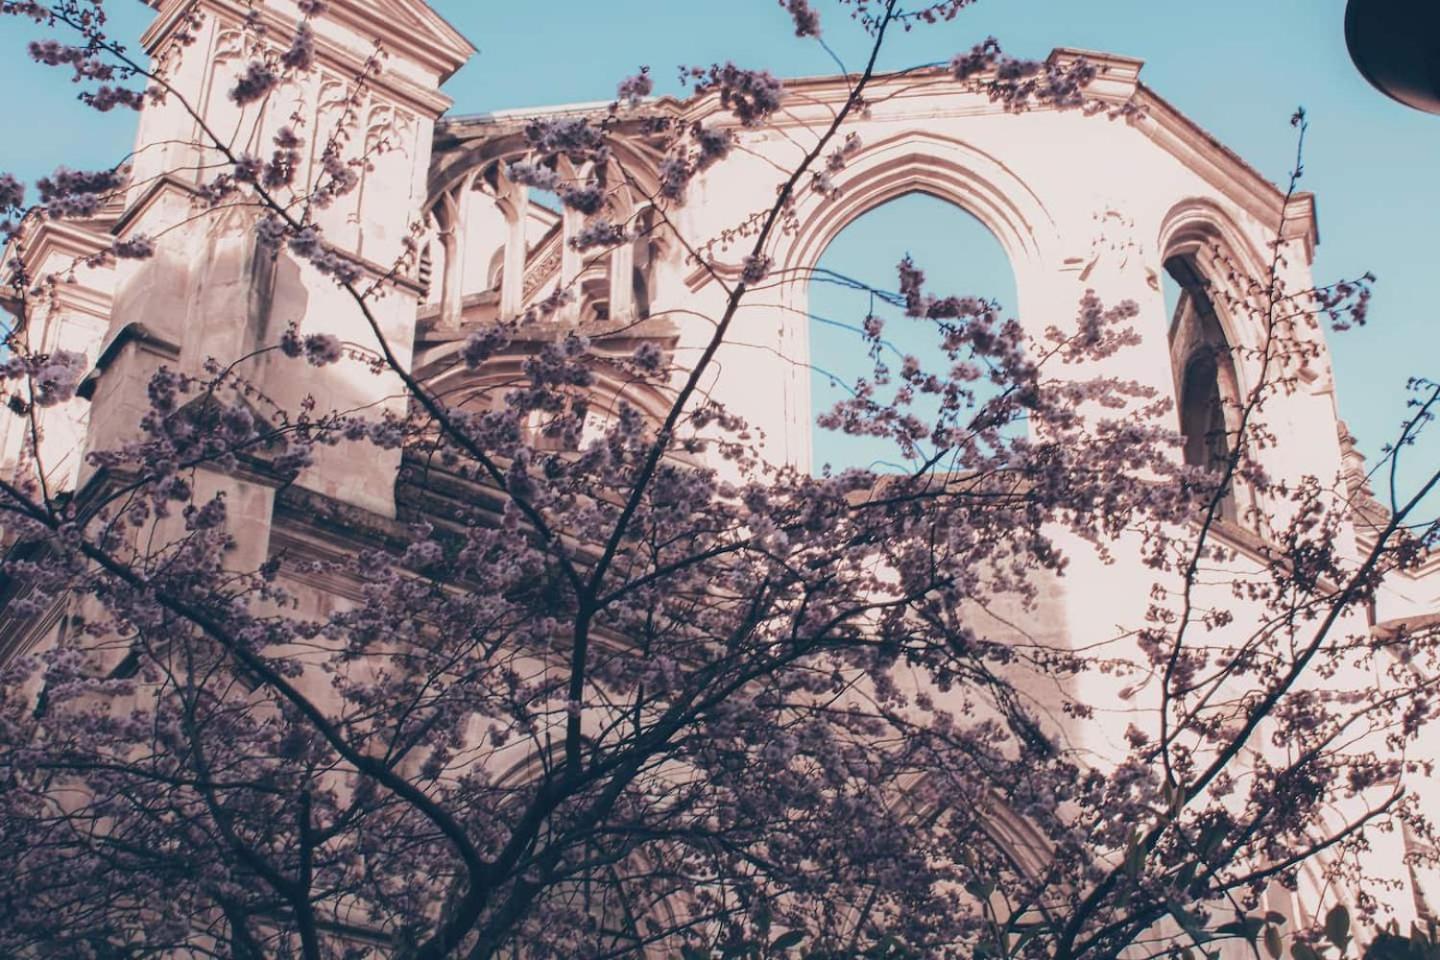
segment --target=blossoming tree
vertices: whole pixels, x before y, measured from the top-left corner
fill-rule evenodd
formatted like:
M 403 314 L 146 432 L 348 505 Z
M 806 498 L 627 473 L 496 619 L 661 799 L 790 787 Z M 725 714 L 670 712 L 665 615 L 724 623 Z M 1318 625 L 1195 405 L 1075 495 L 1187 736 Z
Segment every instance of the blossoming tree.
M 1293 386 L 1317 322 L 1364 320 L 1368 279 L 1304 291 L 1286 288 L 1281 254 L 1226 303 L 1262 334 L 1243 360 L 1261 374 L 1230 405 L 1217 458 L 1185 464 L 1168 396 L 1095 370 L 1137 342 L 1135 304 L 1085 296 L 1072 316 L 1007 319 L 993 302 L 934 287 L 908 257 L 896 273 L 906 321 L 934 334 L 931 351 L 891 368 L 879 318 L 858 319 L 874 371 L 820 420 L 827 428 L 891 439 L 913 470 L 804 473 L 769 456 L 745 421 L 706 389 L 742 305 L 776 279 L 771 247 L 806 191 L 825 192 L 862 145 L 853 133 L 887 37 L 962 16 L 968 1 L 838 0 L 830 17 L 807 0 L 780 3 L 797 38 L 861 29 L 871 53 L 849 76 L 848 96 L 740 233 L 748 251 L 695 357 L 644 337 L 620 351 L 557 319 L 576 291 L 567 287 L 468 331 L 457 361 L 473 371 L 522 354 L 480 405 L 430 388 L 385 320 L 421 252 L 404 238 L 390 267 L 357 256 L 328 217 L 390 149 L 365 139 L 357 103 L 385 65 L 378 52 L 350 76 L 327 128 L 286 122 L 290 93 L 315 72 L 329 11 L 319 0 L 249 6 L 225 98 L 272 118 L 263 139 L 236 140 L 179 81 L 185 58 L 136 59 L 108 35 L 101 0 L 1 1 L 0 11 L 54 31 L 29 49 L 36 62 L 70 72 L 95 110 L 179 111 L 191 133 L 131 166 L 44 178 L 33 207 L 15 178 L 0 176 L 12 324 L 3 367 L 11 418 L 24 425 L 26 460 L 0 483 L 7 630 L 38 639 L 0 665 L 0 949 L 14 956 L 770 957 L 1102 957 L 1290 950 L 1300 960 L 1351 950 L 1350 916 L 1387 920 L 1363 856 L 1381 831 L 1435 840 L 1412 784 L 1429 773 L 1409 753 L 1433 713 L 1434 627 L 1371 630 L 1364 613 L 1386 575 L 1422 564 L 1436 531 L 1416 511 L 1440 474 L 1373 517 L 1373 536 L 1346 538 L 1356 506 L 1343 477 L 1271 480 L 1254 454 L 1277 441 L 1264 411 Z M 46 226 L 84 219 L 168 176 L 191 185 L 172 222 L 238 217 L 249 263 L 296 262 L 344 297 L 259 341 L 145 371 L 145 408 L 119 411 L 86 441 L 87 471 L 73 490 L 51 488 L 46 437 L 97 361 L 29 337 L 68 273 L 158 257 L 166 224 L 37 272 L 33 244 Z M 768 73 L 726 63 L 686 71 L 694 90 L 717 96 L 733 125 L 675 125 L 651 109 L 649 72 L 625 79 L 605 120 L 538 119 L 527 128 L 528 158 L 505 166 L 507 181 L 550 192 L 583 224 L 572 251 L 596 257 L 645 231 L 669 235 L 695 180 L 733 157 L 736 128 L 764 129 L 784 107 L 784 85 Z M 281 490 L 345 450 L 380 461 L 402 450 L 452 477 L 459 504 L 445 523 L 369 522 L 355 547 L 318 559 L 247 549 L 238 479 Z M 1062 648 L 1001 624 L 995 610 L 1030 611 L 1077 551 L 1141 550 L 1153 575 L 1146 619 Z M 954 58 L 950 81 L 1013 110 L 1074 110 L 1113 124 L 1129 111 L 1091 98 L 1092 64 L 1013 60 L 990 39 Z M 614 208 L 614 130 L 644 123 L 664 148 L 645 221 Z M 1134 718 L 1117 753 L 1079 749 L 1056 723 L 1094 710 L 1081 693 L 1091 677 L 1119 678 Z M 273 386 L 345 364 L 387 388 L 370 408 Z M 1284 519 L 1240 551 L 1225 513 L 1242 483 Z M 644 385 L 664 403 L 591 415 L 600 376 Z M 1396 450 L 1413 442 L 1440 396 L 1420 383 Z M 1327 897 L 1308 914 L 1276 905 L 1309 872 Z M 180 52 L 213 12 L 182 4 L 170 10 Z M 338 602 L 314 604 L 315 583 L 343 584 Z M 1425 951 L 1425 933 L 1386 949 Z

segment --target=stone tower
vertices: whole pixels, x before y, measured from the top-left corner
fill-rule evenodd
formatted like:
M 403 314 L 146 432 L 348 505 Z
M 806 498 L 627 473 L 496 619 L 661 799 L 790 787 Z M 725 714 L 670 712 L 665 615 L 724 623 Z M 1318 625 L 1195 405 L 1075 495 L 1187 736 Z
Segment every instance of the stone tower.
M 42 227 L 35 272 L 57 263 L 60 255 L 104 249 L 113 240 L 153 237 L 154 256 L 82 271 L 62 292 L 43 339 L 87 354 L 95 368 L 64 418 L 75 427 L 52 431 L 48 444 L 61 449 L 88 428 L 87 449 L 110 445 L 132 428 L 146 408 L 145 384 L 157 365 L 198 373 L 209 358 L 228 364 L 273 343 L 291 323 L 304 329 L 306 315 L 336 318 L 327 328 L 362 352 L 375 350 L 374 322 L 408 364 L 420 291 L 411 269 L 362 317 L 347 292 L 287 252 L 258 249 L 255 209 L 239 203 L 202 204 L 196 200 L 236 158 L 267 154 L 279 129 L 291 128 L 302 141 L 295 179 L 303 188 L 324 179 L 327 148 L 360 179 L 353 189 L 313 215 L 330 247 L 359 267 L 358 287 L 395 272 L 406 256 L 412 214 L 423 200 L 436 120 L 451 104 L 438 87 L 474 53 L 469 43 L 424 4 L 413 0 L 339 0 L 314 21 L 314 70 L 260 103 L 242 106 L 229 96 L 249 58 L 266 36 L 290 37 L 304 14 L 295 3 L 267 3 L 252 9 L 210 0 L 156 0 L 157 18 L 141 40 L 153 62 L 163 66 L 170 95 L 142 112 L 128 193 L 86 232 L 62 223 Z M 395 409 L 396 383 L 364 372 L 359 362 L 343 362 L 301 382 L 276 375 L 264 355 L 240 362 L 237 371 L 279 406 L 292 410 L 307 393 L 324 409 Z M 297 482 L 337 501 L 391 516 L 398 456 L 354 458 L 326 450 Z M 91 475 L 77 454 L 64 460 L 62 486 L 83 486 Z M 248 512 L 261 530 L 268 522 L 268 495 L 256 489 L 242 498 L 256 501 Z

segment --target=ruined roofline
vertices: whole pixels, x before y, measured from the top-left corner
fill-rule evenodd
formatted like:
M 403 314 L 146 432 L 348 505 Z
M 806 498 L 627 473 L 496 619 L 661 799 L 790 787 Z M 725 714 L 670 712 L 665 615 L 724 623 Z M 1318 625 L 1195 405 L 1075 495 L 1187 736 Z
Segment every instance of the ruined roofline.
M 1308 260 L 1319 241 L 1315 199 L 1310 192 L 1297 192 L 1286 205 L 1286 191 L 1138 78 L 1145 61 L 1119 54 L 1059 46 L 1050 52 L 1047 62 L 1070 63 L 1082 58 L 1100 68 L 1101 74 L 1091 85 L 1091 94 L 1103 101 L 1119 104 L 1133 102 L 1142 108 L 1143 116 L 1128 120 L 1137 130 L 1201 176 L 1270 229 L 1282 229 L 1286 239 L 1302 241 Z M 609 116 L 613 101 L 592 101 L 443 117 L 436 127 L 435 154 L 438 160 L 445 151 L 466 141 L 517 133 L 532 119 L 572 117 L 599 120 Z M 784 78 L 786 95 L 798 95 L 815 104 L 832 103 L 848 95 L 850 79 L 841 74 Z M 716 93 L 709 93 L 680 98 L 665 96 L 644 100 L 646 107 L 686 121 L 699 120 L 721 111 Z M 921 68 L 877 75 L 871 83 L 881 87 L 936 80 L 950 76 L 946 65 L 929 65 Z
M 477 132 L 490 128 L 507 128 L 533 119 L 575 116 L 601 119 L 609 115 L 615 100 L 594 100 L 520 108 L 510 108 L 472 114 L 454 114 L 441 118 L 437 124 L 452 132 L 473 129 Z M 703 116 L 718 111 L 718 96 L 712 92 L 678 97 L 667 95 L 643 98 L 644 106 L 680 115 Z M 1081 57 L 1098 65 L 1109 74 L 1123 70 L 1133 78 L 1143 64 L 1142 60 L 1115 54 L 1071 48 L 1055 48 L 1047 59 L 1071 62 Z M 815 74 L 781 77 L 786 94 L 799 92 L 816 93 L 834 91 L 842 97 L 847 96 L 851 77 L 843 74 Z M 949 75 L 949 68 L 942 64 L 930 64 L 917 68 L 876 74 L 871 81 L 872 86 L 904 80 L 940 79 Z
M 541 119 L 583 118 L 599 121 L 609 116 L 614 101 L 585 101 L 574 103 L 505 109 L 473 114 L 444 115 L 437 120 L 435 128 L 435 143 L 437 151 L 464 140 L 499 136 L 522 130 L 530 122 Z M 645 98 L 642 102 L 646 108 L 679 117 L 701 99 L 694 97 L 681 99 L 668 96 Z

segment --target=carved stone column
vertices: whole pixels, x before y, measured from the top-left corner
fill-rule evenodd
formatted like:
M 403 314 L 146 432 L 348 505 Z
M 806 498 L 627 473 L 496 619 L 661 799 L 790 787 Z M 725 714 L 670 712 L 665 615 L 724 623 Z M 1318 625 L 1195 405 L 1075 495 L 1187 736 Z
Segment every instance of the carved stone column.
M 609 306 L 610 318 L 615 321 L 627 322 L 635 319 L 636 314 L 633 284 L 634 264 L 634 241 L 626 241 L 611 252 L 609 267 Z
M 524 287 L 524 278 L 527 254 L 527 224 L 529 213 L 528 187 L 511 182 L 501 174 L 500 205 L 507 221 L 507 234 L 505 244 L 500 309 L 501 318 L 508 319 L 516 316 L 523 311 Z
M 466 233 L 462 204 L 457 202 L 454 191 L 446 191 L 442 198 L 442 206 L 444 221 L 439 236 L 445 258 L 442 275 L 441 300 L 441 325 L 448 328 L 455 328 L 460 326 L 463 308 L 463 283 Z

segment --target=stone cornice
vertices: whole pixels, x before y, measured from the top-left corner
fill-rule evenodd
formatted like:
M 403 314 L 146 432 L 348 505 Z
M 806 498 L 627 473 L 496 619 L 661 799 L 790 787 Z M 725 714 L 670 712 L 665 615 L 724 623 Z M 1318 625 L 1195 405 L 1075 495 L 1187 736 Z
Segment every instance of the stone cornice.
M 444 83 L 477 52 L 477 48 L 452 25 L 425 3 L 412 0 L 332 0 L 325 15 L 333 17 L 361 34 L 372 32 L 377 22 L 384 22 L 388 28 L 384 41 L 387 48 L 398 52 L 436 73 L 440 83 Z
M 112 306 L 111 292 L 84 285 L 78 284 L 59 284 L 56 289 L 55 303 L 63 308 L 69 308 L 90 315 L 103 323 L 108 323 Z
M 132 227 L 145 211 L 151 207 L 163 193 L 170 191 L 182 194 L 192 199 L 200 195 L 196 185 L 172 173 L 165 173 L 154 178 L 150 182 L 132 202 L 128 204 L 112 226 L 111 231 L 115 236 L 122 236 Z
M 1314 252 L 1320 241 L 1318 222 L 1317 200 L 1313 192 L 1301 191 L 1292 195 L 1284 209 L 1284 221 L 1280 233 L 1285 240 L 1297 240 L 1302 243 L 1307 263 L 1313 262 Z
M 320 493 L 292 485 L 277 491 L 270 533 L 270 557 L 302 562 L 282 563 L 280 575 L 286 579 L 353 601 L 363 599 L 363 584 L 341 573 L 308 570 L 305 561 L 336 563 L 364 548 L 400 553 L 408 542 L 404 523 L 339 501 Z
M 40 219 L 26 237 L 25 261 L 33 277 L 38 271 L 34 268 L 52 256 L 70 257 L 78 260 L 98 254 L 110 248 L 112 241 L 105 229 L 106 225 L 101 225 L 100 229 L 81 223 L 60 220 Z
M 1417 614 L 1384 621 L 1374 624 L 1371 628 L 1371 636 L 1379 641 L 1392 642 L 1402 637 L 1409 636 L 1422 631 L 1431 630 L 1440 626 L 1440 613 L 1430 613 L 1426 614 Z
M 1047 63 L 1069 65 L 1082 58 L 1099 69 L 1099 74 L 1086 91 L 1092 98 L 1118 105 L 1131 99 L 1139 86 L 1138 77 L 1144 61 L 1123 55 L 1058 46 L 1046 58 Z M 874 75 L 867 89 L 874 91 L 868 99 L 871 104 L 909 98 L 925 98 L 929 113 L 935 112 L 936 86 L 945 85 L 947 95 L 974 101 L 977 95 L 973 89 L 953 82 L 948 66 L 928 66 L 923 68 Z M 825 109 L 827 116 L 849 97 L 853 77 L 832 74 L 783 78 L 788 112 L 807 104 Z M 707 119 L 721 110 L 718 93 L 711 92 L 678 101 L 685 122 Z M 978 102 L 970 102 L 954 114 L 998 115 L 1006 112 L 1004 105 L 989 102 L 982 96 Z M 789 122 L 779 117 L 774 121 L 780 126 L 803 125 L 811 121 L 799 118 Z M 720 121 L 720 125 L 739 125 Z
M 25 262 L 32 276 L 47 272 L 63 272 L 79 261 L 110 249 L 111 240 L 106 230 L 109 224 L 93 221 L 66 221 L 37 218 L 26 239 Z M 108 316 L 111 301 L 109 289 L 96 288 L 83 283 L 62 283 L 55 286 L 56 301 L 101 317 Z M 36 269 L 51 257 L 70 257 L 72 263 L 47 270 Z M 20 302 L 12 297 L 6 297 L 5 309 L 19 317 Z M 7 247 L 5 256 L 7 263 L 14 254 L 14 249 Z M 105 267 L 92 267 L 91 270 L 109 269 Z

